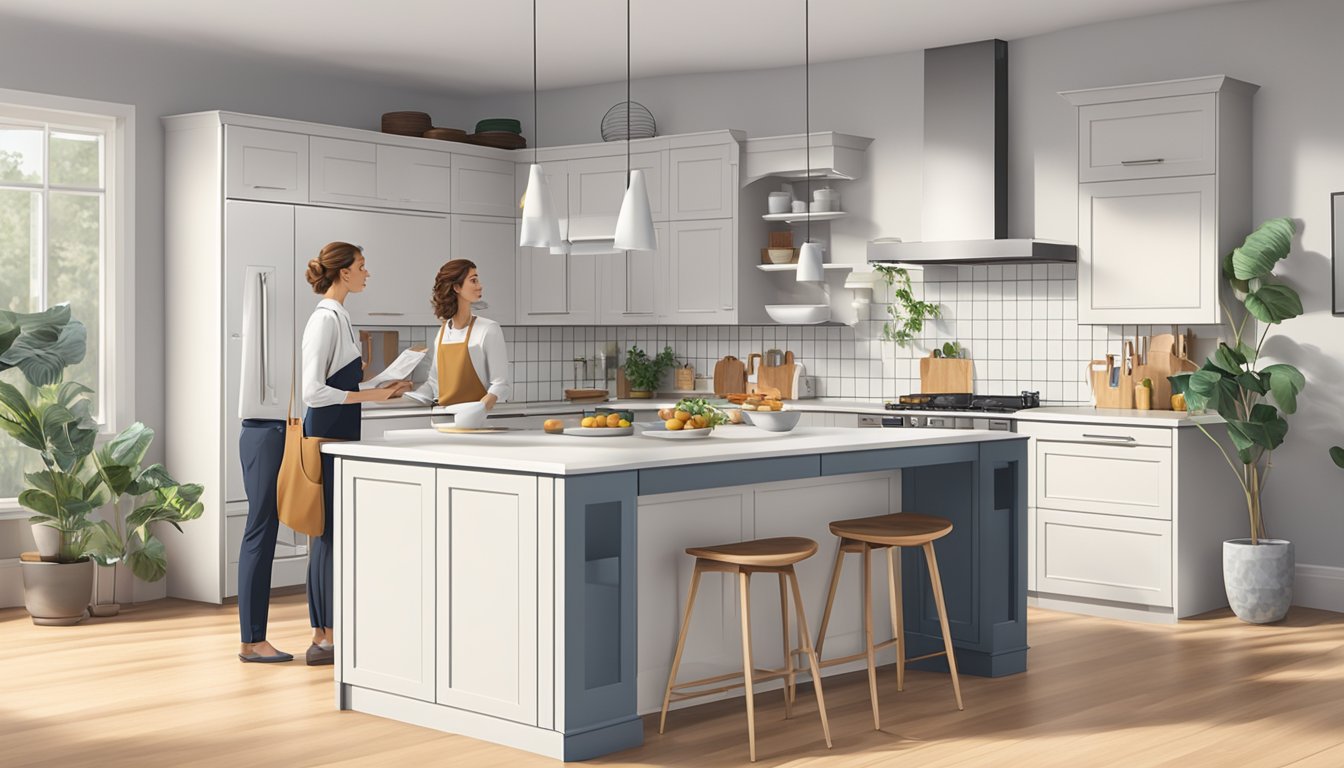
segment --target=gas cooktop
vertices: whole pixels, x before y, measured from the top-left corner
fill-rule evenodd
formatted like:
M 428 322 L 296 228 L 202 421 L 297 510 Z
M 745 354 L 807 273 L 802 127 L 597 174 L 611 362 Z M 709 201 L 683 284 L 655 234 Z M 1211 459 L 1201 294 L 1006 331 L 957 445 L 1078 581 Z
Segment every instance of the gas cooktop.
M 1037 391 L 1024 391 L 1017 395 L 984 395 L 964 393 L 912 394 L 900 396 L 896 402 L 886 402 L 884 406 L 887 410 L 970 411 L 1006 413 L 1040 406 L 1040 397 Z

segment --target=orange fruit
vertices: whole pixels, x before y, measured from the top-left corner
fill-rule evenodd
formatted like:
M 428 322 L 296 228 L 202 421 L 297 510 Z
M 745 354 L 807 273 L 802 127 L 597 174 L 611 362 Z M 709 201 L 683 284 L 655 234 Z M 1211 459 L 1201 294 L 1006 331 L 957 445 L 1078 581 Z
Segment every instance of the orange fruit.
M 709 425 L 706 417 L 702 415 L 694 415 L 690 421 L 691 425 L 697 429 L 704 428 Z
M 680 410 L 676 410 L 674 414 L 673 418 L 683 422 L 689 421 L 691 419 L 691 415 L 688 412 Z
M 592 417 L 585 417 L 581 419 L 580 426 L 584 428 L 593 428 L 595 425 L 595 419 Z
M 621 418 L 619 414 L 615 413 L 612 413 L 606 416 L 606 427 L 616 427 L 620 426 Z
M 618 426 L 622 428 L 626 428 L 631 426 L 631 422 L 625 419 L 620 419 Z
M 665 424 L 665 428 L 670 431 L 677 431 L 682 429 L 684 425 L 684 422 L 675 418 L 666 420 Z
M 543 426 L 544 431 L 548 433 L 562 433 L 564 429 L 564 424 L 562 420 L 558 419 L 548 419 L 544 421 Z
M 663 408 L 658 410 L 658 417 L 663 420 L 674 418 L 675 412 L 674 408 Z

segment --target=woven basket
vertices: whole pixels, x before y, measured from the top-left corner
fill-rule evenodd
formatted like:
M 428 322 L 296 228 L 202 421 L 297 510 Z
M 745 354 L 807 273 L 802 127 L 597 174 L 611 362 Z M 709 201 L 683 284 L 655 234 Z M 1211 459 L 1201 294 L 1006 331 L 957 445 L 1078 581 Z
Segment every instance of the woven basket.
M 600 127 L 603 140 L 608 142 L 626 139 L 627 112 L 627 104 L 630 104 L 629 127 L 629 139 L 653 138 L 656 134 L 656 123 L 650 111 L 639 102 L 627 102 L 623 101 L 610 108 L 602 118 Z
M 434 127 L 432 121 L 428 113 L 409 111 L 383 113 L 381 121 L 381 132 L 419 137 Z

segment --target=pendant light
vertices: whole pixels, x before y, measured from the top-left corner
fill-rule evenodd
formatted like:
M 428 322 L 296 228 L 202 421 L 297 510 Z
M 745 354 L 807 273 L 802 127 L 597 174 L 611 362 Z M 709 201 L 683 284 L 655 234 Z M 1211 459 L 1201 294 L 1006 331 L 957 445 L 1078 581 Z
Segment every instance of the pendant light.
M 810 211 L 807 215 L 807 223 L 805 240 L 800 250 L 798 268 L 796 274 L 796 282 L 822 282 L 824 278 L 821 248 L 811 240 L 811 215 Z M 804 0 L 805 62 L 805 199 L 811 201 L 810 142 L 810 99 L 809 0 Z
M 617 250 L 655 251 L 657 246 L 650 205 L 643 170 L 631 170 L 631 138 L 630 134 L 631 112 L 631 1 L 626 0 L 627 10 L 627 88 L 626 111 L 627 187 L 617 220 L 613 244 Z
M 533 56 L 533 86 L 534 108 L 533 136 L 534 142 L 534 163 L 530 166 L 528 185 L 523 199 L 521 227 L 519 244 L 523 246 L 540 247 L 559 247 L 562 242 L 559 230 L 559 222 L 551 200 L 548 181 L 538 160 L 539 133 L 537 126 L 538 119 L 537 56 L 537 0 L 533 0 L 532 8 Z

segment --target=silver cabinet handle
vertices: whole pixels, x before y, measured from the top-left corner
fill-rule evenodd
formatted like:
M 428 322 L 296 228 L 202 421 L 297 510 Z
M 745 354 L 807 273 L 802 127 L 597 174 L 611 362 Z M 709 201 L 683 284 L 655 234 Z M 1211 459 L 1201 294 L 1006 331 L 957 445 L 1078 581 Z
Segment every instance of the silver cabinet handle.
M 1084 433 L 1082 437 L 1089 439 L 1123 442 L 1136 442 L 1135 438 L 1131 436 L 1117 435 L 1108 435 L 1090 434 Z
M 288 187 L 280 186 L 264 185 L 252 184 L 250 188 L 257 189 L 270 190 L 283 191 L 288 189 Z
M 270 341 L 270 324 L 269 285 L 268 274 L 261 270 L 258 274 L 258 285 L 259 289 L 261 346 L 260 377 L 261 390 L 260 405 L 266 405 L 272 392 L 270 377 L 271 364 Z
M 402 316 L 405 314 L 402 312 L 368 312 L 367 315 L 372 316 Z
M 1152 158 L 1148 159 L 1128 160 L 1121 160 L 1121 165 L 1126 166 L 1154 165 L 1163 163 L 1166 158 Z

